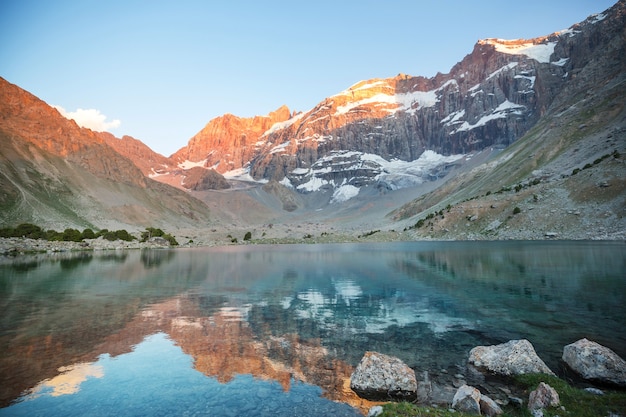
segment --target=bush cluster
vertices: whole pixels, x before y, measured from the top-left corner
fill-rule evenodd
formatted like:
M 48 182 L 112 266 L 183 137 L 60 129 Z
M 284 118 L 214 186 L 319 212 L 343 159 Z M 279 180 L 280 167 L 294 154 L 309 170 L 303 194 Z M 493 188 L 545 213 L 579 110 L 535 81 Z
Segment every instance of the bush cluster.
M 161 229 L 159 228 L 147 227 L 145 231 L 141 235 L 141 242 L 145 242 L 154 237 L 160 237 L 168 241 L 171 246 L 176 246 L 179 244 L 174 237 L 170 234 L 166 233 Z
M 23 238 L 38 239 L 50 241 L 65 241 L 80 242 L 86 239 L 96 239 L 100 237 L 110 241 L 121 240 L 128 242 L 137 239 L 124 229 L 112 231 L 105 229 L 95 232 L 89 228 L 84 229 L 82 232 L 73 228 L 68 228 L 61 232 L 56 231 L 51 229 L 46 231 L 39 226 L 28 223 L 23 223 L 13 228 L 4 228 L 0 229 L 0 237 L 8 238 L 12 237 Z M 179 245 L 173 236 L 165 233 L 160 229 L 150 228 L 146 228 L 146 231 L 142 233 L 142 241 L 145 241 L 151 237 L 157 236 L 166 239 L 172 246 Z

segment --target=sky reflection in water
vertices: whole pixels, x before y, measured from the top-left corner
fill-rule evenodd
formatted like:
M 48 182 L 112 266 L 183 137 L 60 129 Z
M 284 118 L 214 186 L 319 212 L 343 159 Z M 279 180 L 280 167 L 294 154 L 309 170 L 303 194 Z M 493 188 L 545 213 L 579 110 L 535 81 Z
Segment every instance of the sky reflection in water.
M 468 351 L 475 346 L 527 337 L 548 365 L 557 372 L 562 346 L 584 336 L 610 347 L 623 356 L 626 352 L 625 284 L 626 246 L 617 242 L 432 242 L 372 245 L 315 245 L 246 247 L 67 255 L 27 258 L 0 264 L 0 349 L 5 353 L 0 359 L 3 408 L 21 395 L 20 402 L 0 410 L 0 415 L 115 415 L 179 415 L 186 414 L 247 415 L 356 415 L 346 403 L 365 411 L 372 403 L 358 399 L 349 389 L 349 375 L 367 349 L 398 356 L 417 371 L 454 375 L 464 367 Z
M 129 353 L 113 357 L 103 353 L 95 363 L 80 365 L 40 384 L 10 408 L 0 409 L 0 415 L 23 416 L 100 416 L 113 415 L 136 416 L 213 415 L 254 415 L 265 416 L 290 415 L 313 416 L 325 415 L 356 416 L 361 415 L 346 405 L 335 403 L 321 397 L 321 388 L 303 383 L 293 383 L 287 393 L 277 381 L 255 380 L 251 375 L 239 375 L 227 383 L 220 383 L 214 378 L 209 378 L 193 368 L 193 360 L 171 341 L 165 333 L 158 333 L 147 337 Z M 68 378 L 76 369 L 89 370 L 76 378 Z

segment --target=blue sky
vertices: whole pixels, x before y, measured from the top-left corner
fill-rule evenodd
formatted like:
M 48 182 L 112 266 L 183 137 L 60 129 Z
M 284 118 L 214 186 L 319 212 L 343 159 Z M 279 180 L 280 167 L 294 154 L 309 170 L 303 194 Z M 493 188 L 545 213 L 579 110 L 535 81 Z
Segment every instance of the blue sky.
M 566 28 L 613 5 L 614 0 L 526 0 L 522 2 L 501 0 L 394 0 L 230 1 L 36 0 L 0 0 L 0 76 L 32 93 L 52 105 L 61 106 L 66 112 L 87 109 L 82 115 L 97 120 L 118 137 L 127 134 L 141 140 L 156 151 L 167 156 L 180 148 L 211 119 L 225 113 L 246 117 L 267 114 L 285 103 L 291 110 L 306 111 L 324 99 L 363 79 L 394 76 L 399 73 L 428 76 L 444 73 L 471 51 L 477 40 L 491 37 L 509 39 L 536 37 Z

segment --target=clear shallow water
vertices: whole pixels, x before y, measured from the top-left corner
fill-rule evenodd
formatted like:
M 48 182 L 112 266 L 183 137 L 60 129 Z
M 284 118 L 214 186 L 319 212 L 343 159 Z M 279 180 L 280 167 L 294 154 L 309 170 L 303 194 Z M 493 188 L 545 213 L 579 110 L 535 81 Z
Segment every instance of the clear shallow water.
M 530 340 L 543 360 L 558 374 L 563 346 L 583 337 L 598 341 L 626 358 L 626 245 L 622 242 L 426 242 L 365 245 L 243 246 L 226 248 L 67 254 L 21 258 L 0 263 L 0 401 L 0 415 L 10 415 L 156 415 L 321 415 L 359 415 L 353 407 L 368 408 L 347 387 L 350 374 L 366 350 L 374 350 L 400 357 L 416 370 L 445 375 L 462 371 L 471 347 L 521 338 Z

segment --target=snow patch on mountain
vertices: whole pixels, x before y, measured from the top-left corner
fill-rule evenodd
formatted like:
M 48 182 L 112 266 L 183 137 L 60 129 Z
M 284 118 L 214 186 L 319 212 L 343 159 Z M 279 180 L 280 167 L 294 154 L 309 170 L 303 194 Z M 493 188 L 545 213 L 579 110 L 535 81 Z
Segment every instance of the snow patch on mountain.
M 241 168 L 225 172 L 223 175 L 224 178 L 231 180 L 243 181 L 261 183 L 267 183 L 267 180 L 255 180 L 250 174 L 250 170 L 249 166 L 244 168 Z
M 515 68 L 518 64 L 518 62 L 512 62 L 508 64 L 490 74 L 485 80 L 488 80 L 492 78 L 505 71 L 511 70 L 511 69 Z
M 195 162 L 194 161 L 186 160 L 185 161 L 178 164 L 178 167 L 182 169 L 190 169 L 196 167 L 202 167 L 204 168 L 207 162 L 207 158 L 203 160 Z
M 413 112 L 419 108 L 426 107 L 433 107 L 438 101 L 437 90 L 425 91 L 418 91 L 401 94 L 388 94 L 380 93 L 370 97 L 348 103 L 344 105 L 337 106 L 335 115 L 340 115 L 345 114 L 358 107 L 371 104 L 376 105 L 394 105 L 395 107 L 386 110 L 392 113 L 399 111 L 406 111 Z
M 521 110 L 525 108 L 525 106 L 513 103 L 507 100 L 506 100 L 498 106 L 493 112 L 480 118 L 476 123 L 472 124 L 466 121 L 451 134 L 454 134 L 463 131 L 468 131 L 478 127 L 486 125 L 490 121 L 497 119 L 504 118 L 511 114 L 516 114 L 521 115 L 522 111 Z
M 513 55 L 524 55 L 541 63 L 549 63 L 551 55 L 554 53 L 554 49 L 556 45 L 556 42 L 551 42 L 539 44 L 535 44 L 531 42 L 511 41 L 500 39 L 487 39 L 486 43 L 493 45 L 498 52 Z
M 357 196 L 359 194 L 360 188 L 352 185 L 347 184 L 341 186 L 335 190 L 331 199 L 330 203 L 339 203 L 344 202 L 352 198 Z
M 358 174 L 369 170 L 377 183 L 393 190 L 415 186 L 427 180 L 437 178 L 440 167 L 456 162 L 466 155 L 456 155 L 444 156 L 428 149 L 417 159 L 413 161 L 406 161 L 395 159 L 389 161 L 378 155 L 353 151 L 335 151 L 315 162 L 310 169 L 298 168 L 292 171 L 289 176 L 297 183 L 301 183 L 295 188 L 301 192 L 308 193 L 318 191 L 325 187 L 329 187 L 334 190 L 331 202 L 343 202 L 358 195 L 362 183 Z M 346 178 L 338 184 L 334 178 L 339 178 L 339 174 L 344 174 Z
M 277 131 L 288 127 L 304 117 L 305 113 L 300 113 L 296 115 L 285 121 L 281 122 L 274 123 L 261 137 L 269 135 Z M 259 143 L 258 141 L 257 144 Z

